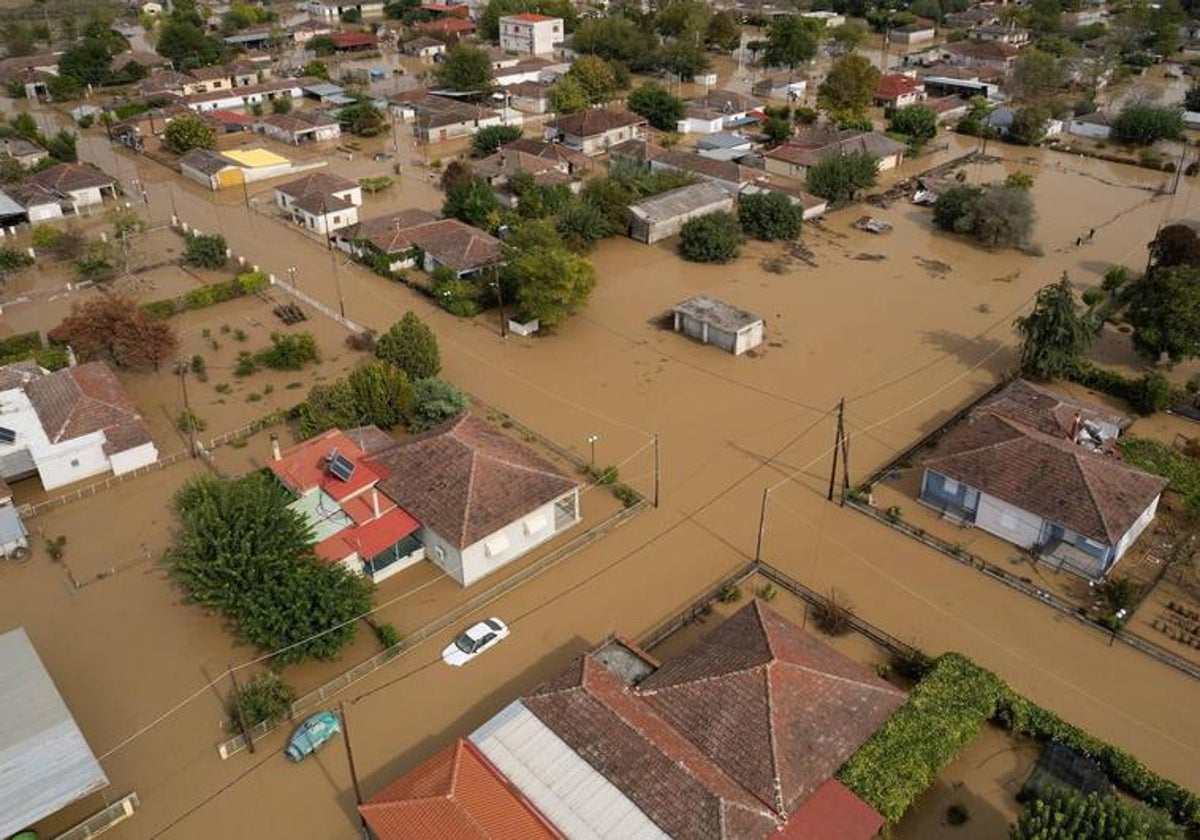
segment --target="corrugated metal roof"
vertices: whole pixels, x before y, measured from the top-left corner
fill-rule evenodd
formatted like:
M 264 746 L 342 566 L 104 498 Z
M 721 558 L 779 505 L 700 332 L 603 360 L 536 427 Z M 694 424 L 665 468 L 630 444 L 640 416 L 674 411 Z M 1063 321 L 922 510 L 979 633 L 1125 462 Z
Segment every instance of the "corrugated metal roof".
M 26 211 L 24 208 L 4 192 L 0 192 L 0 217 L 24 215 Z
M 107 786 L 109 782 L 22 627 L 0 635 L 0 708 L 5 712 L 0 717 L 0 837 L 7 837 L 91 793 Z
M 574 840 L 602 840 L 607 837 L 628 840 L 664 840 L 669 837 L 616 787 L 577 754 L 518 700 L 512 703 L 469 736 L 469 740 L 557 827 Z

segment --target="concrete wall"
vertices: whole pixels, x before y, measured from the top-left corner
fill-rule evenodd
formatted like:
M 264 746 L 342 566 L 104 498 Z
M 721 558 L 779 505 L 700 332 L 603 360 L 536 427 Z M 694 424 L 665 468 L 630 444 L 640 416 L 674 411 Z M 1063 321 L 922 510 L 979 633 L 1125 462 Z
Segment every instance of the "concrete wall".
M 1115 549 L 1114 563 L 1121 558 L 1153 520 L 1156 514 L 1158 504 L 1161 496 L 1154 499 L 1126 533 L 1119 541 Z
M 109 460 L 103 450 L 104 435 L 97 432 L 64 444 L 54 445 L 45 452 L 35 455 L 35 460 L 43 487 L 49 490 L 96 475 L 108 472 L 110 468 Z
M 651 244 L 678 234 L 687 221 L 696 217 L 718 211 L 732 212 L 735 200 L 731 196 L 724 200 L 665 220 L 647 221 L 631 213 L 629 235 L 635 240 Z
M 746 327 L 735 333 L 719 329 L 677 311 L 674 316 L 674 326 L 675 330 L 703 343 L 713 345 L 733 354 L 739 355 L 761 344 L 763 337 L 763 326 L 761 322 Z
M 34 223 L 52 219 L 63 218 L 63 213 L 60 205 L 55 204 L 36 205 L 28 208 L 28 212 L 29 222 Z

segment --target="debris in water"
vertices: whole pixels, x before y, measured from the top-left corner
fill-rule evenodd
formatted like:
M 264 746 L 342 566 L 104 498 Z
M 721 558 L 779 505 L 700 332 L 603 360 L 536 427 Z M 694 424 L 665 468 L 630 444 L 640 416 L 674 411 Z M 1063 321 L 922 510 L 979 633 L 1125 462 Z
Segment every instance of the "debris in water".
M 863 261 L 882 261 L 887 259 L 886 255 L 882 254 L 861 253 L 854 256 L 853 259 Z
M 925 258 L 920 256 L 915 256 L 914 259 L 928 272 L 933 275 L 940 276 L 948 273 L 952 270 L 952 266 L 944 262 L 938 260 Z

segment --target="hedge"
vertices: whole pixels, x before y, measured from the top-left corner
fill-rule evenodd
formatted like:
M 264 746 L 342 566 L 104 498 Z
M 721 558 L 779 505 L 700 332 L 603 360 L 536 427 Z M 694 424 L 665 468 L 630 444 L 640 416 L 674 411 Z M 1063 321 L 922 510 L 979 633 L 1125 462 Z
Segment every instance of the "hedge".
M 1101 367 L 1087 361 L 1078 361 L 1066 375 L 1067 379 L 1089 388 L 1124 400 L 1141 414 L 1148 415 L 1165 409 L 1176 403 L 1185 401 L 1187 395 L 1177 389 L 1173 389 L 1162 374 L 1156 372 L 1136 378 L 1126 377 L 1115 371 Z
M 243 273 L 228 281 L 203 285 L 191 290 L 182 296 L 170 299 L 152 301 L 142 304 L 142 308 L 156 319 L 163 320 L 181 312 L 204 308 L 258 292 L 267 287 L 270 281 L 268 275 L 260 271 Z
M 947 653 L 938 658 L 927 676 L 913 689 L 907 702 L 846 762 L 837 775 L 840 781 L 894 824 L 928 788 L 942 768 L 990 721 L 1013 734 L 1029 736 L 1040 741 L 1057 741 L 1096 761 L 1116 786 L 1147 804 L 1167 810 L 1176 822 L 1192 833 L 1200 832 L 1200 796 L 1157 774 L 1128 753 L 1068 723 L 1015 692 L 996 675 L 957 653 Z
M 1200 797 L 1183 787 L 1153 772 L 1135 757 L 1063 720 L 1053 713 L 1038 706 L 1006 686 L 996 707 L 995 722 L 1012 733 L 1026 735 L 1041 741 L 1057 741 L 1094 760 L 1117 787 L 1147 804 L 1166 810 L 1177 823 L 1193 834 L 1200 831 Z
M 1183 495 L 1189 508 L 1194 511 L 1200 511 L 1200 462 L 1168 445 L 1152 439 L 1128 437 L 1117 443 L 1124 461 L 1137 468 L 1168 479 L 1171 489 Z
M 838 773 L 839 780 L 886 818 L 889 823 L 895 823 L 932 784 L 938 772 L 964 747 L 977 736 L 983 725 L 994 714 L 998 701 L 1006 687 L 998 677 L 959 654 L 949 653 L 938 658 L 928 675 L 916 685 L 907 701 L 850 759 Z
M 28 360 L 35 361 L 40 367 L 53 371 L 66 367 L 70 361 L 65 347 L 57 346 L 44 347 L 39 332 L 33 331 L 14 335 L 0 341 L 0 366 Z

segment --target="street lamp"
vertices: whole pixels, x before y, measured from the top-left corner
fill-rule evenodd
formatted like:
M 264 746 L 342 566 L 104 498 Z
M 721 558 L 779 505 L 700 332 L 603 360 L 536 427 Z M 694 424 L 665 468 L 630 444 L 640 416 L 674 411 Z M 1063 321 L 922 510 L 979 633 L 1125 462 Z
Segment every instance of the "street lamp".
M 590 457 L 590 465 L 594 468 L 596 459 L 595 452 L 596 442 L 600 439 L 600 435 L 592 434 L 588 436 L 587 441 L 589 443 L 591 452 Z

